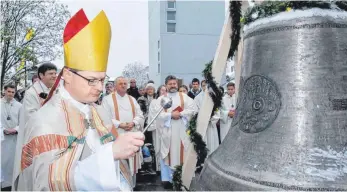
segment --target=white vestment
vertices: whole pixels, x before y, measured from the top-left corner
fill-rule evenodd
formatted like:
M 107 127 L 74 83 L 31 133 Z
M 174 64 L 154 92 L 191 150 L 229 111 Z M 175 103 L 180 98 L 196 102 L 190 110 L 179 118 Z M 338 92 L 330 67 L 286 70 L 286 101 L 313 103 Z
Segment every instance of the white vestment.
M 50 89 L 47 88 L 41 81 L 37 81 L 27 90 L 25 91 L 25 95 L 22 102 L 22 108 L 20 109 L 19 120 L 19 125 L 15 155 L 14 167 L 13 172 L 13 182 L 18 175 L 20 170 L 20 162 L 22 150 L 24 139 L 24 132 L 25 126 L 31 115 L 37 111 L 41 106 L 41 104 L 45 100 L 41 98 L 40 99 L 39 94 L 43 92 L 48 94 Z
M 206 143 L 208 150 L 208 155 L 209 155 L 217 149 L 219 145 L 218 132 L 217 127 L 217 123 L 220 118 L 220 112 L 219 110 L 215 112 L 213 116 L 210 120 L 208 125 L 206 134 L 204 138 L 204 140 Z M 203 91 L 202 90 L 194 99 L 195 103 L 197 107 L 197 112 L 199 112 L 199 111 L 202 106 L 204 95 L 207 94 Z
M 131 190 L 128 183 L 121 173 L 120 165 L 120 161 L 114 160 L 112 147 L 113 141 L 102 145 L 100 136 L 95 128 L 93 123 L 82 123 L 82 127 L 75 126 L 82 122 L 88 122 L 92 117 L 91 105 L 87 104 L 83 104 L 73 99 L 70 95 L 64 88 L 60 88 L 59 93 L 54 95 L 43 107 L 30 117 L 26 125 L 24 142 L 25 146 L 24 150 L 33 145 L 32 140 L 40 144 L 36 146 L 38 151 L 44 151 L 22 159 L 22 163 L 24 162 L 25 167 L 18 177 L 18 183 L 16 187 L 19 191 L 40 191 L 57 190 L 61 191 L 65 190 L 82 191 L 127 191 Z M 74 136 L 80 128 L 86 132 L 86 137 L 80 139 L 81 142 L 76 141 L 74 146 L 65 151 L 60 149 L 64 147 L 64 142 L 55 142 L 58 141 L 64 141 L 65 137 L 69 138 Z M 103 122 L 101 123 L 109 129 L 112 125 L 110 119 L 108 122 L 102 107 L 94 105 Z M 67 112 L 74 117 L 77 117 L 75 111 L 77 111 L 79 119 L 74 119 L 75 122 L 71 121 Z M 89 154 L 84 155 L 85 148 L 88 148 Z M 74 153 L 67 158 L 66 156 L 70 154 L 73 149 Z M 85 156 L 84 160 L 81 156 Z
M 1 188 L 8 187 L 12 185 L 13 170 L 14 164 L 15 152 L 16 148 L 17 134 L 13 135 L 4 135 L 4 139 L 1 143 L 1 171 L 3 180 L 1 183 Z M 1 124 L 2 126 L 1 131 L 2 135 L 5 129 L 10 129 L 14 128 L 18 131 L 19 119 L 19 112 L 22 104 L 18 102 L 14 99 L 8 102 L 5 98 L 1 98 Z
M 133 101 L 135 113 L 135 116 L 133 116 L 131 103 L 129 99 L 129 95 L 125 94 L 122 98 L 118 93 L 114 92 L 115 93 L 110 94 L 103 98 L 102 105 L 108 114 L 119 134 L 127 132 L 123 129 L 119 128 L 120 123 L 132 122 L 136 125 L 134 127 L 130 132 L 142 131 L 144 124 L 144 117 L 139 105 L 136 100 L 136 99 L 131 96 L 130 97 Z M 136 174 L 140 168 L 143 160 L 141 150 L 136 155 L 134 159 L 134 157 L 129 159 L 130 170 L 133 177 L 133 188 L 136 184 Z M 114 104 L 113 99 L 113 95 L 117 96 L 116 97 L 118 108 L 119 120 L 116 120 L 116 116 Z
M 163 159 L 162 163 L 165 162 L 165 165 L 161 165 L 162 175 L 165 174 L 163 170 L 163 166 L 168 166 L 172 169 L 176 166 L 181 164 L 184 157 L 184 153 L 187 149 L 190 142 L 189 138 L 186 132 L 187 127 L 190 120 L 195 111 L 195 105 L 193 100 L 188 96 L 178 92 L 173 93 L 168 93 L 167 96 L 172 98 L 173 102 L 171 108 L 165 111 L 163 110 L 158 117 L 156 121 L 161 121 L 163 122 L 160 127 L 161 139 L 160 151 L 161 159 Z M 179 106 L 180 106 L 184 109 L 181 113 L 181 118 L 177 120 L 171 119 L 171 112 Z M 160 102 L 156 102 L 156 109 L 161 108 Z M 161 100 L 163 96 L 158 98 L 158 101 L 162 101 Z M 181 106 L 181 101 L 183 102 L 184 106 Z M 171 175 L 169 175 L 171 182 Z M 183 100 L 181 100 L 181 95 Z
M 160 137 L 161 133 L 159 132 L 162 130 L 157 127 L 163 126 L 163 122 L 161 121 L 154 120 L 154 121 L 147 130 L 152 132 L 153 143 L 155 151 L 156 165 L 156 171 L 160 171 L 160 162 L 161 158 L 160 155 L 160 145 L 161 147 Z M 152 120 L 159 111 L 162 108 L 158 108 L 160 105 L 160 100 L 157 99 L 153 99 L 150 105 L 149 110 L 148 119 L 148 123 Z
M 236 102 L 235 95 L 231 96 L 228 94 L 226 94 L 223 98 L 221 114 L 220 131 L 221 142 L 223 142 L 223 141 L 227 134 L 231 126 L 231 125 L 233 118 L 229 117 L 228 114 L 231 110 L 235 110 L 236 106 Z

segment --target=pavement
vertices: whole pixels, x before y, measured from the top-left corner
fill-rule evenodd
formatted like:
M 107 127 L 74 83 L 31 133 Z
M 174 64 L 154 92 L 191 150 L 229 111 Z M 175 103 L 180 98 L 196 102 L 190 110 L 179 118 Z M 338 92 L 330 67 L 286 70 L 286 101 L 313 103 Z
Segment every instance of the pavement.
M 138 175 L 137 179 L 137 183 L 136 187 L 134 191 L 169 191 L 165 189 L 164 189 L 161 183 L 161 180 L 160 175 L 156 174 L 158 175 L 152 175 L 144 176 Z

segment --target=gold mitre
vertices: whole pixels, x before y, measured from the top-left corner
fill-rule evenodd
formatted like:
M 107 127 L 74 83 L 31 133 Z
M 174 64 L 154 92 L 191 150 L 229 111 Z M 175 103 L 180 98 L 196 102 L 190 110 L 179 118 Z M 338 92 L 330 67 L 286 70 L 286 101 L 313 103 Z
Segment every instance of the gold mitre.
M 65 66 L 72 69 L 86 71 L 105 72 L 107 68 L 108 59 L 111 36 L 111 29 L 110 24 L 106 15 L 104 11 L 101 11 L 90 23 L 84 12 L 82 8 L 69 20 L 64 30 L 64 50 Z

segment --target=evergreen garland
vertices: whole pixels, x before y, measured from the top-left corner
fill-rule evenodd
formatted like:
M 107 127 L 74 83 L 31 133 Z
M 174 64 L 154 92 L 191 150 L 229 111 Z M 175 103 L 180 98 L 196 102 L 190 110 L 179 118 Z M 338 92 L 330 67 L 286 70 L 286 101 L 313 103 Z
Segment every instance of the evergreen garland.
M 241 13 L 241 5 L 242 7 L 241 1 L 230 1 L 229 8 L 229 12 L 230 14 L 232 31 L 231 38 L 231 45 L 229 50 L 228 57 L 229 58 L 233 57 L 235 52 L 237 49 L 240 39 L 241 24 L 240 22 L 242 14 Z
M 198 113 L 197 113 L 191 119 L 187 128 L 187 134 L 189 135 L 190 141 L 193 144 L 195 152 L 197 153 L 196 173 L 200 173 L 208 153 L 208 150 L 206 144 L 203 139 L 200 133 L 198 133 L 196 129 Z M 206 66 L 203 72 L 206 82 L 208 86 L 208 92 L 212 99 L 214 104 L 211 116 L 212 117 L 217 110 L 221 107 L 222 103 L 223 92 L 217 85 L 212 75 L 212 60 Z M 182 169 L 183 165 L 177 165 L 173 174 L 173 186 L 175 191 L 181 191 L 182 187 L 188 191 L 188 188 L 182 184 L 181 175 L 182 177 Z
M 347 2 L 341 1 L 265 1 L 258 5 L 248 8 L 241 20 L 244 24 L 248 24 L 262 18 L 269 17 L 273 15 L 278 13 L 293 10 L 291 9 L 298 10 L 302 10 L 312 8 L 331 9 L 347 11 Z
M 222 104 L 222 100 L 223 94 L 222 90 L 218 87 L 216 82 L 215 81 L 213 76 L 212 75 L 212 62 L 214 61 L 209 61 L 211 62 L 207 63 L 205 69 L 203 70 L 203 74 L 206 81 L 206 83 L 208 86 L 208 91 L 210 96 L 213 101 L 214 104 L 213 109 L 211 113 L 211 117 L 213 116 L 215 111 L 216 111 L 220 108 Z
M 189 135 L 191 143 L 192 143 L 197 154 L 197 158 L 196 171 L 199 174 L 202 169 L 203 165 L 208 153 L 208 148 L 207 150 L 206 144 L 203 140 L 202 136 L 196 131 L 196 122 L 198 115 L 199 114 L 195 114 L 190 121 L 187 130 L 187 134 Z M 173 174 L 173 186 L 175 191 L 181 191 L 182 187 L 186 190 L 188 191 L 188 188 L 182 184 L 181 175 L 182 177 L 182 169 L 183 165 L 179 165 L 175 167 L 175 170 Z

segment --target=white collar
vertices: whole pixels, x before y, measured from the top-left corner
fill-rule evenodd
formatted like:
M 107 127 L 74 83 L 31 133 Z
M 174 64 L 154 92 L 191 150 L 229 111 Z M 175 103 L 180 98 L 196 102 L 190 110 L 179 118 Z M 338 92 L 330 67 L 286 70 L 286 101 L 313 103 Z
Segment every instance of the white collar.
M 176 96 L 178 92 L 177 91 L 173 93 L 169 92 L 166 94 L 171 97 Z
M 59 89 L 59 92 L 62 98 L 69 101 L 70 102 L 79 110 L 84 114 L 86 119 L 89 119 L 90 113 L 90 106 L 88 104 L 84 104 L 75 100 L 70 94 L 64 87 L 65 86 L 61 86 Z
M 12 99 L 8 102 L 6 98 L 5 99 L 5 95 L 2 99 L 4 103 L 10 103 L 8 104 L 14 103 L 15 99 L 14 98 Z
M 116 96 L 122 98 L 124 98 L 127 94 L 126 92 L 124 95 L 124 96 L 119 95 L 117 91 L 115 91 Z
M 225 95 L 229 98 L 231 98 L 235 95 L 233 94 L 231 97 L 228 93 Z
M 47 92 L 51 89 L 47 88 L 47 87 L 40 79 L 38 82 L 41 87 L 42 88 L 44 92 Z

